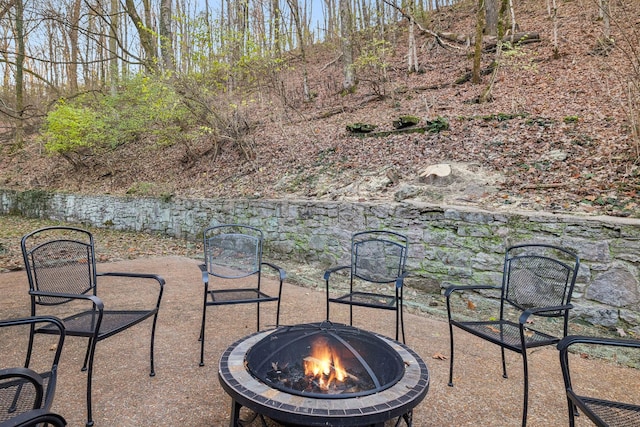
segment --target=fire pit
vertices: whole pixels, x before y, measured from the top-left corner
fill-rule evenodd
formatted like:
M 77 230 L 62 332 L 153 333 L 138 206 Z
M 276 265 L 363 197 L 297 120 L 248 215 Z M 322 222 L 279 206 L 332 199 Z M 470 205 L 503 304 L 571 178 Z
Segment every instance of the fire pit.
M 238 423 L 240 409 L 243 405 L 260 414 L 287 425 L 322 426 L 358 426 L 383 425 L 386 420 L 401 417 L 411 426 L 412 410 L 425 396 L 429 386 L 429 374 L 426 366 L 417 354 L 404 345 L 388 338 L 346 325 L 324 322 L 283 327 L 254 334 L 244 338 L 231 345 L 222 356 L 219 365 L 219 377 L 223 387 L 233 399 L 230 426 L 235 427 Z

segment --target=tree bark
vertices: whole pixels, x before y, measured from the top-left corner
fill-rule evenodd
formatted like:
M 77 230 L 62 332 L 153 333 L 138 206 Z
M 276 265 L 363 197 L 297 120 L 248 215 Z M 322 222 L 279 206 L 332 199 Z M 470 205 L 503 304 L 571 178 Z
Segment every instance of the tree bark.
M 110 92 L 114 97 L 117 92 L 117 87 L 119 78 L 118 59 L 116 51 L 117 51 L 117 41 L 119 24 L 118 20 L 119 4 L 118 0 L 111 0 L 111 12 L 109 22 L 109 41 L 108 45 L 109 65 L 109 74 Z
M 173 49 L 172 20 L 172 0 L 162 0 L 160 6 L 160 45 L 163 65 L 165 71 L 175 71 L 175 62 Z
M 355 86 L 355 74 L 353 64 L 353 44 L 352 46 L 353 22 L 350 5 L 348 0 L 339 0 L 340 19 L 340 27 L 342 47 L 343 69 L 343 74 L 344 78 L 343 83 L 343 91 L 348 92 L 352 91 Z
M 71 26 L 69 34 L 70 45 L 70 54 L 68 66 L 68 71 L 69 89 L 74 93 L 78 91 L 78 76 L 77 72 L 78 68 L 78 48 L 79 44 L 78 42 L 79 24 L 81 0 L 74 0 L 72 7 L 70 21 Z
M 482 31 L 484 27 L 484 0 L 478 0 L 476 19 L 476 30 L 475 45 L 473 61 L 472 76 L 472 83 L 477 84 L 481 83 L 480 73 L 482 54 Z
M 298 0 L 287 0 L 292 13 L 293 18 L 298 40 L 298 44 L 301 52 L 301 56 L 303 71 L 303 92 L 304 100 L 308 101 L 311 99 L 308 81 L 308 72 L 306 60 L 305 40 L 304 37 L 302 24 L 300 16 L 300 12 Z
M 23 69 L 25 57 L 24 28 L 24 7 L 23 0 L 16 0 L 15 6 L 16 10 L 16 24 L 15 22 L 17 47 L 16 64 L 16 112 L 17 114 L 15 140 L 15 148 L 20 149 L 23 145 L 24 131 L 23 114 L 24 110 L 23 77 Z
M 498 22 L 499 18 L 498 16 L 499 12 L 498 7 L 499 3 L 498 0 L 485 0 L 485 9 L 486 23 L 484 29 L 484 34 L 493 36 L 497 35 L 498 31 Z
M 157 64 L 156 66 L 157 59 L 155 40 L 151 32 L 152 28 L 147 27 L 136 10 L 134 0 L 126 0 L 125 4 L 126 8 L 126 12 L 132 21 L 138 33 L 141 47 L 145 55 L 144 62 L 145 68 L 149 71 L 157 71 Z

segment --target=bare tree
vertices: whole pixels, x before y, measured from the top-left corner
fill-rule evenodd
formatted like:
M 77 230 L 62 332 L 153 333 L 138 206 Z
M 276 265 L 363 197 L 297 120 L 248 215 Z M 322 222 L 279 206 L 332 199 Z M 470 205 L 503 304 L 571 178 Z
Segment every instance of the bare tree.
M 472 80 L 473 83 L 477 84 L 481 82 L 480 73 L 482 54 L 482 37 L 484 25 L 484 11 L 485 13 L 484 4 L 484 0 L 478 0 L 476 16 L 476 25 L 474 53 L 473 59 Z
M 151 31 L 153 29 L 147 25 L 142 19 L 138 13 L 135 6 L 134 0 L 126 0 L 125 7 L 126 12 L 132 21 L 137 31 L 139 37 L 140 45 L 145 55 L 144 62 L 145 67 L 149 70 L 156 70 L 157 68 L 156 61 L 157 59 L 155 39 Z M 149 1 L 145 0 L 145 4 Z
M 407 52 L 408 70 L 410 72 L 417 72 L 419 69 L 419 65 L 417 53 L 417 48 L 415 38 L 415 19 L 409 19 L 408 44 L 408 54 Z M 407 8 L 409 11 L 409 16 L 413 17 L 415 12 L 415 0 L 407 0 Z
M 160 9 L 160 44 L 162 60 L 165 71 L 175 71 L 175 62 L 173 48 L 172 23 L 172 0 L 161 0 Z
M 81 4 L 81 0 L 73 0 L 71 10 L 69 34 L 70 54 L 68 65 L 68 75 L 69 87 L 72 92 L 78 92 L 78 75 L 77 71 L 78 67 L 78 50 L 79 42 L 78 38 Z
M 303 93 L 305 101 L 309 101 L 311 98 L 308 80 L 308 72 L 306 60 L 305 40 L 302 25 L 298 0 L 286 0 L 291 10 L 298 39 L 298 45 L 300 49 L 303 69 Z
M 339 0 L 340 22 L 340 29 L 342 48 L 343 74 L 344 78 L 343 83 L 343 90 L 348 92 L 354 90 L 356 78 L 353 63 L 353 42 L 352 38 L 353 30 L 353 22 L 351 8 L 348 0 Z
M 23 68 L 25 57 L 25 45 L 24 22 L 24 7 L 23 0 L 15 0 L 15 11 L 16 19 L 15 26 L 17 46 L 16 65 L 15 63 L 16 71 L 16 119 L 15 148 L 21 148 L 23 144 L 24 134 L 24 95 L 23 90 L 24 86 L 23 79 Z

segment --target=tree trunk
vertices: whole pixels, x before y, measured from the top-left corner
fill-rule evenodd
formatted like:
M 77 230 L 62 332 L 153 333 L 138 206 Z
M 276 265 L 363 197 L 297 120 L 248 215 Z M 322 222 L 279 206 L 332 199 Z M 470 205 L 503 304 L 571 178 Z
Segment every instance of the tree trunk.
M 480 71 L 481 67 L 482 51 L 482 33 L 484 26 L 484 0 L 478 0 L 476 22 L 476 28 L 475 47 L 473 60 L 472 79 L 472 83 L 477 84 L 481 83 Z
M 308 101 L 311 99 L 308 81 L 308 73 L 306 59 L 305 41 L 303 31 L 302 23 L 300 17 L 300 12 L 298 0 L 287 0 L 292 13 L 293 18 L 298 40 L 298 44 L 300 48 L 303 71 L 303 92 L 304 100 Z
M 272 20 L 272 44 L 274 49 L 274 53 L 276 58 L 280 58 L 282 53 L 281 42 L 281 11 L 279 5 L 279 0 L 272 0 L 272 9 L 271 11 L 273 19 Z
M 15 148 L 18 149 L 22 148 L 24 135 L 23 113 L 24 107 L 23 80 L 23 68 L 25 57 L 24 28 L 24 9 L 23 0 L 17 0 L 15 4 L 16 12 L 16 20 L 15 24 L 16 32 L 17 51 L 16 60 L 16 111 L 17 115 L 16 119 Z
M 160 6 L 160 45 L 163 65 L 165 71 L 175 71 L 175 63 L 173 49 L 172 20 L 172 0 L 162 0 Z
M 408 41 L 408 72 L 418 72 L 419 66 L 417 54 L 417 50 L 415 38 L 415 24 L 413 16 L 414 16 L 415 2 L 414 0 L 409 0 L 407 7 L 409 11 L 408 16 L 410 16 L 409 22 Z
M 118 19 L 119 5 L 119 0 L 111 0 L 111 8 L 109 32 L 109 74 L 110 92 L 114 97 L 117 93 L 117 88 L 119 77 L 117 50 L 117 42 L 119 23 Z
M 352 91 L 355 86 L 355 76 L 353 64 L 353 47 L 352 43 L 353 23 L 351 10 L 349 0 L 339 0 L 340 19 L 340 28 L 342 47 L 343 71 L 344 80 L 343 83 L 343 91 L 348 92 Z
M 485 8 L 486 24 L 484 28 L 484 34 L 493 36 L 497 35 L 498 29 L 498 22 L 499 18 L 498 16 L 499 12 L 498 8 L 499 4 L 498 0 L 485 0 Z
M 138 32 L 141 47 L 145 55 L 144 62 L 145 68 L 149 71 L 153 71 L 157 70 L 157 64 L 156 66 L 157 58 L 155 40 L 151 31 L 153 29 L 146 26 L 137 12 L 135 5 L 134 0 L 126 0 L 126 11 Z
M 69 88 L 72 93 L 76 93 L 78 90 L 78 76 L 77 72 L 78 68 L 78 48 L 79 46 L 78 39 L 80 12 L 81 0 L 74 0 L 73 2 L 70 19 L 71 25 L 69 36 L 70 42 L 70 55 L 68 65 L 68 72 Z

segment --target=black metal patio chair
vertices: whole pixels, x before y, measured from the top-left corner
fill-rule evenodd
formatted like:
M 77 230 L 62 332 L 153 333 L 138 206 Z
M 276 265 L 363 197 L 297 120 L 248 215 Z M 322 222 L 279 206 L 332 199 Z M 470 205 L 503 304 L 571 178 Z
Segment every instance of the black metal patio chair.
M 509 247 L 506 252 L 503 267 L 501 286 L 482 285 L 470 286 L 450 286 L 445 290 L 450 332 L 450 363 L 449 386 L 453 386 L 454 344 L 453 329 L 454 326 L 501 347 L 503 377 L 507 378 L 505 355 L 505 349 L 522 355 L 524 374 L 524 393 L 522 419 L 522 425 L 526 426 L 528 402 L 528 374 L 527 353 L 528 349 L 557 344 L 561 337 L 567 336 L 569 311 L 573 307 L 570 303 L 580 262 L 577 255 L 563 248 L 545 244 L 524 244 Z M 472 309 L 463 314 L 461 308 L 454 313 L 453 295 L 463 292 L 479 291 L 485 293 L 493 290 L 499 292 L 499 313 L 492 313 L 484 319 L 478 319 L 478 314 Z M 560 319 L 562 323 L 562 332 L 536 329 L 534 318 L 539 319 L 542 327 L 542 319 Z M 470 303 L 464 307 L 475 306 Z
M 22 237 L 21 245 L 30 289 L 32 316 L 43 310 L 50 312 L 56 308 L 66 308 L 67 313 L 63 319 L 67 335 L 88 338 L 87 349 L 82 370 L 87 372 L 86 402 L 87 406 L 87 427 L 94 424 L 92 409 L 92 386 L 94 357 L 97 343 L 123 331 L 147 319 L 152 318 L 150 346 L 150 376 L 155 376 L 154 357 L 154 343 L 157 318 L 165 282 L 163 278 L 155 274 L 119 272 L 97 273 L 94 240 L 90 232 L 77 228 L 60 226 L 41 228 Z M 103 299 L 98 296 L 98 277 L 102 288 L 115 285 L 114 280 L 126 287 L 126 296 L 119 295 L 122 306 L 106 309 Z M 57 330 L 49 327 L 33 328 L 31 340 L 35 333 L 56 334 Z M 69 316 L 68 310 L 76 310 Z
M 65 327 L 60 319 L 50 316 L 40 316 L 0 321 L 0 427 L 21 426 L 36 426 L 43 422 L 45 413 L 51 415 L 50 425 L 58 426 L 67 424 L 55 424 L 55 419 L 65 420 L 59 416 L 49 412 L 53 402 L 57 380 L 58 366 L 65 338 Z M 30 338 L 31 332 L 36 327 L 48 327 L 57 331 L 57 338 L 52 342 L 38 342 L 36 346 Z M 21 341 L 25 344 L 21 352 Z
M 257 331 L 260 331 L 260 304 L 268 302 L 276 302 L 276 308 L 275 326 L 279 326 L 280 306 L 283 283 L 286 276 L 285 271 L 275 264 L 263 261 L 263 232 L 259 229 L 251 226 L 239 224 L 223 224 L 206 228 L 203 233 L 204 247 L 204 263 L 199 266 L 201 270 L 204 290 L 202 320 L 199 340 L 201 341 L 200 366 L 204 366 L 205 327 L 207 307 L 228 305 L 247 304 L 256 304 Z M 278 295 L 269 295 L 262 290 L 263 266 L 270 267 L 279 278 Z
M 350 265 L 339 266 L 326 270 L 324 277 L 326 284 L 326 320 L 330 319 L 330 303 L 349 304 L 349 313 L 350 325 L 353 325 L 353 306 L 395 311 L 395 339 L 398 340 L 401 332 L 403 344 L 405 339 L 403 312 L 403 297 L 404 281 L 407 276 L 405 269 L 408 247 L 408 238 L 404 235 L 396 232 L 380 230 L 370 230 L 354 233 L 351 240 L 351 260 Z M 349 288 L 347 293 L 333 297 L 330 282 L 331 276 L 342 270 L 349 270 Z
M 584 381 L 575 381 L 577 376 L 571 377 L 570 361 L 569 352 L 571 348 L 576 349 L 580 346 L 588 346 L 592 349 L 602 349 L 607 347 L 613 350 L 615 354 L 625 348 L 629 348 L 636 358 L 640 357 L 640 341 L 636 340 L 591 337 L 570 335 L 564 338 L 558 343 L 557 347 L 560 352 L 560 361 L 566 392 L 570 427 L 575 427 L 575 418 L 581 410 L 597 427 L 625 427 L 640 426 L 640 391 L 636 390 L 636 394 L 625 398 L 627 402 L 621 402 L 604 399 L 604 395 L 601 391 L 594 393 L 593 388 L 579 387 Z M 577 378 L 583 378 L 585 374 L 604 386 L 601 382 L 602 378 L 597 370 L 589 370 Z M 622 377 L 618 381 L 625 381 Z M 615 383 L 609 386 L 616 387 Z

